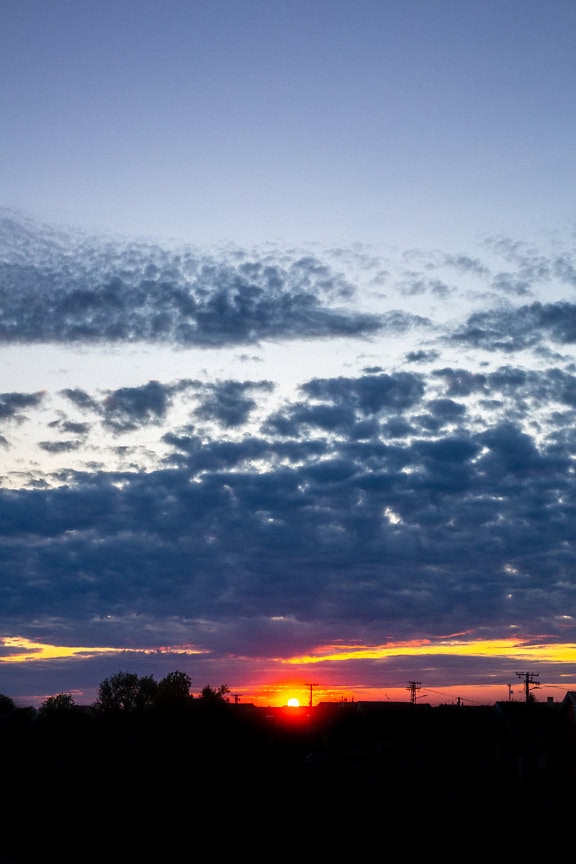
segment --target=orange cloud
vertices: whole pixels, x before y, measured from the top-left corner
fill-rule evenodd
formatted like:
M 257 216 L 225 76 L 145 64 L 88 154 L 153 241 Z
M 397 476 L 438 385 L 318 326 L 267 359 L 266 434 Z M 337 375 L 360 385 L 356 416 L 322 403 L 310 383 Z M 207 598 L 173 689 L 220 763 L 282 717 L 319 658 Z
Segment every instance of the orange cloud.
M 418 640 L 372 646 L 344 645 L 332 645 L 320 646 L 314 654 L 288 658 L 280 662 L 291 664 L 315 664 L 330 661 L 363 660 L 377 660 L 395 656 L 419 656 L 442 655 L 499 657 L 514 658 L 520 660 L 536 660 L 549 663 L 576 663 L 576 643 L 541 643 L 525 638 L 515 637 L 510 639 L 478 640 L 468 641 L 452 639 L 444 640 L 434 643 L 430 640 Z
M 109 647 L 59 646 L 36 642 L 20 637 L 2 637 L 0 641 L 0 646 L 7 649 L 7 653 L 0 653 L 0 662 L 7 662 L 12 663 L 42 661 L 78 657 L 80 656 L 84 658 L 102 654 L 124 654 L 128 653 L 139 654 L 171 653 L 178 654 L 198 654 L 209 653 L 189 646 L 162 647 L 153 649 L 130 649 Z

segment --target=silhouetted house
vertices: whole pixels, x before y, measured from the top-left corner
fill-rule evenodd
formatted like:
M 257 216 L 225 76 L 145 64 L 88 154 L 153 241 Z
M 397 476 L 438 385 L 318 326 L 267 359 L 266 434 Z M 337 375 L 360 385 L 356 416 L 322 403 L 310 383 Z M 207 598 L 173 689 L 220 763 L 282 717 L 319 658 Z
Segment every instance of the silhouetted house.
M 568 691 L 565 696 L 561 704 L 562 711 L 568 722 L 572 724 L 576 729 L 576 691 Z

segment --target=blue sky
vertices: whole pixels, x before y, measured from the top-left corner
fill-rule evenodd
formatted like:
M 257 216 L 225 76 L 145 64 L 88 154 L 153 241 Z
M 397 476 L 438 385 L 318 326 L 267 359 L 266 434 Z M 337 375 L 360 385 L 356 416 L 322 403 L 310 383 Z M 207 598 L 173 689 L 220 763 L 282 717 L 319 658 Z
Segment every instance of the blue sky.
M 2 6 L 1 64 L 3 128 L 1 182 L 5 203 L 53 221 L 155 236 L 177 236 L 189 241 L 367 241 L 405 245 L 468 242 L 486 231 L 539 231 L 553 228 L 573 217 L 572 125 L 574 90 L 572 54 L 576 11 L 572 2 L 339 2 L 234 2 L 218 0 L 207 2 L 53 2 L 42 4 L 7 0 Z
M 172 2 L 6 2 L 0 11 L 0 96 L 4 121 L 0 145 L 0 455 L 0 691 L 32 703 L 62 690 L 88 701 L 102 679 L 124 667 L 159 677 L 177 668 L 189 672 L 196 688 L 224 682 L 248 694 L 275 680 L 308 681 L 311 666 L 327 695 L 400 692 L 409 680 L 422 679 L 437 695 L 465 686 L 504 688 L 528 667 L 556 694 L 575 686 L 574 461 L 576 303 L 573 38 L 576 8 L 572 2 Z

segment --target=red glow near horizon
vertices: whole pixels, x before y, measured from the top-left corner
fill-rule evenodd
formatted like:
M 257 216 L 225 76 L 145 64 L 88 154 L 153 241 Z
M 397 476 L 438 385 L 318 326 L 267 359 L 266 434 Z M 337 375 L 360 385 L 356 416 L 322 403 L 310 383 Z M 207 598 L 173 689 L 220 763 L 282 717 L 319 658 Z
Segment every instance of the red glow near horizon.
M 354 701 L 408 701 L 407 682 L 399 681 L 397 670 L 389 687 L 386 682 L 386 664 L 381 665 L 382 680 L 376 685 L 367 682 L 361 664 L 365 660 L 367 672 L 374 676 L 374 662 L 395 658 L 414 658 L 414 670 L 407 678 L 421 679 L 422 686 L 417 699 L 433 705 L 454 702 L 476 704 L 489 704 L 510 699 L 523 701 L 522 683 L 512 671 L 494 676 L 490 671 L 491 660 L 514 661 L 514 668 L 540 669 L 538 687 L 533 690 L 537 701 L 562 699 L 567 691 L 576 689 L 576 675 L 567 670 L 576 669 L 576 643 L 553 643 L 547 635 L 510 637 L 499 639 L 466 639 L 459 633 L 434 640 L 422 639 L 367 645 L 340 642 L 318 646 L 307 655 L 256 659 L 260 672 L 255 676 L 252 661 L 245 658 L 231 658 L 237 662 L 234 680 L 227 682 L 231 689 L 242 693 L 242 702 L 261 707 L 287 707 L 289 699 L 297 699 L 302 707 L 325 702 Z M 61 646 L 32 641 L 21 637 L 1 637 L 0 663 L 14 664 L 56 661 L 75 663 L 100 655 L 121 656 L 159 654 L 148 648 L 120 649 L 116 647 Z M 440 665 L 445 657 L 472 658 L 486 661 L 486 677 L 483 683 L 454 683 L 444 676 Z M 181 657 L 211 653 L 188 645 L 180 645 L 162 649 L 160 653 L 167 658 L 172 654 L 181 662 Z M 86 701 L 91 701 L 97 696 L 85 694 Z

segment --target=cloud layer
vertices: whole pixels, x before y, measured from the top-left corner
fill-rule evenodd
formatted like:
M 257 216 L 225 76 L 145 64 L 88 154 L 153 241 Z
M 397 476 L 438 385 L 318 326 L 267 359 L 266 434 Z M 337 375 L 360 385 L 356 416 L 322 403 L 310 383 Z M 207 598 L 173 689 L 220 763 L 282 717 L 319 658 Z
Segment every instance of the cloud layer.
M 221 255 L 73 238 L 9 217 L 2 224 L 0 341 L 6 345 L 167 343 L 180 350 L 297 341 L 298 347 L 320 338 L 334 355 L 334 376 L 308 374 L 288 396 L 261 362 L 262 376 L 250 378 L 239 365 L 225 377 L 149 378 L 132 387 L 69 386 L 50 391 L 0 393 L 0 442 L 5 458 L 4 484 L 0 492 L 0 634 L 62 644 L 160 652 L 181 644 L 203 653 L 187 659 L 224 675 L 242 660 L 256 668 L 268 658 L 288 658 L 318 651 L 320 645 L 378 645 L 396 641 L 523 637 L 554 642 L 575 642 L 576 577 L 574 454 L 576 450 L 576 370 L 574 365 L 576 264 L 568 252 L 546 255 L 525 244 L 490 240 L 477 255 L 413 251 L 396 266 L 365 251 L 331 250 L 317 257 L 270 249 L 258 255 L 228 250 Z M 355 679 L 402 682 L 409 662 L 404 658 L 382 664 L 349 665 Z M 486 666 L 446 669 L 440 659 L 430 664 L 429 679 L 441 683 L 456 675 L 481 684 L 490 676 Z M 8 466 L 23 434 L 33 427 L 39 430 L 32 458 Z M 84 673 L 93 684 L 108 667 L 87 658 Z M 359 271 L 372 309 L 357 310 Z M 356 353 L 341 364 L 337 351 L 353 337 Z M 391 341 L 402 345 L 399 361 L 387 361 Z M 0 690 L 16 687 L 15 665 Z

